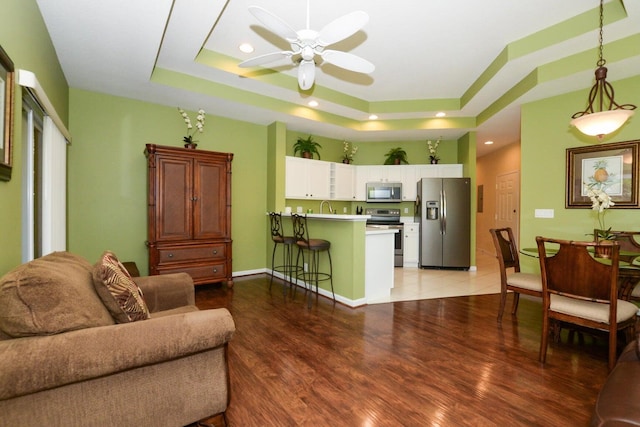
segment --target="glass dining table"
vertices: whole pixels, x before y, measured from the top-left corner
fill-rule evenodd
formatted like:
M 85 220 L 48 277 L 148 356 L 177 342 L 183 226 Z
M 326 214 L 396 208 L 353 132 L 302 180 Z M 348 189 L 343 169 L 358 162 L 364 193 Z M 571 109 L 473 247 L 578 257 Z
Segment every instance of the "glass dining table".
M 627 301 L 631 299 L 634 288 L 640 283 L 640 252 L 624 250 L 620 250 L 619 253 L 620 258 L 634 260 L 631 262 L 620 260 L 618 270 L 618 295 L 620 299 Z M 522 248 L 519 252 L 523 255 L 536 258 L 539 258 L 538 247 Z M 606 264 L 611 262 L 609 258 L 594 257 L 596 260 Z M 552 255 L 557 252 L 557 248 L 546 248 L 546 253 Z

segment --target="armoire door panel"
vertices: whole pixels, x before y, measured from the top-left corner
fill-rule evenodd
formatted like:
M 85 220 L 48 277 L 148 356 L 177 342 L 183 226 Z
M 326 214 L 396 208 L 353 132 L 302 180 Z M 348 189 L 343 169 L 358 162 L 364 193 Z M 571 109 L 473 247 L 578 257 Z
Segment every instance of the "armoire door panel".
M 192 238 L 192 184 L 192 164 L 190 160 L 167 158 L 160 158 L 158 164 L 161 172 L 158 176 L 159 184 L 155 187 L 159 189 L 157 197 L 156 214 L 158 229 L 157 240 L 179 240 Z
M 199 239 L 222 238 L 226 237 L 225 222 L 224 223 L 226 204 L 226 173 L 225 164 L 221 162 L 215 162 L 196 160 L 195 167 L 195 175 L 196 201 L 194 204 L 194 239 Z

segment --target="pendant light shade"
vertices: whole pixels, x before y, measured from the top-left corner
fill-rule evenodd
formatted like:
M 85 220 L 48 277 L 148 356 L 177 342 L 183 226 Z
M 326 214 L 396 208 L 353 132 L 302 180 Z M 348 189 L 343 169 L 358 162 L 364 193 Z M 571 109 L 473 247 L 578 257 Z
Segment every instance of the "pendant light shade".
M 600 21 L 599 44 L 599 59 L 597 63 L 598 67 L 595 72 L 596 81 L 594 85 L 591 89 L 589 95 L 587 108 L 583 111 L 578 112 L 573 115 L 570 124 L 574 126 L 581 132 L 587 135 L 601 138 L 605 135 L 615 131 L 621 127 L 634 112 L 636 106 L 632 104 L 619 104 L 614 101 L 614 90 L 611 84 L 606 81 L 607 73 L 606 62 L 603 58 L 603 0 L 600 0 Z
M 601 137 L 615 131 L 621 127 L 626 121 L 630 117 L 634 114 L 634 111 L 622 109 L 616 109 L 592 113 L 590 113 L 573 119 L 570 123 L 578 129 L 581 133 L 591 136 L 596 136 Z

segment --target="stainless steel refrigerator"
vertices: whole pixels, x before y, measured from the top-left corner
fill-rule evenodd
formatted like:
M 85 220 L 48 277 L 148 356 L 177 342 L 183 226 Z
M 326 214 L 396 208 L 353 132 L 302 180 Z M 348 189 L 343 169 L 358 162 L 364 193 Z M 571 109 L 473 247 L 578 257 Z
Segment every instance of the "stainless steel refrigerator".
M 470 223 L 471 213 L 470 188 L 471 182 L 470 178 L 422 178 L 417 184 L 417 194 L 415 219 L 420 225 L 419 267 L 434 267 L 468 269 L 470 265 Z

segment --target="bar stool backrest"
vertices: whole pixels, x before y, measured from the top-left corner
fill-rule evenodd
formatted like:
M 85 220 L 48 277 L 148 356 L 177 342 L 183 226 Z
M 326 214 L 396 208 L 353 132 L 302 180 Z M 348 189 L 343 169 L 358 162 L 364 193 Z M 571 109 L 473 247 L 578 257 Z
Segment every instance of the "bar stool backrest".
M 307 220 L 306 216 L 299 215 L 295 214 L 292 214 L 293 226 L 293 231 L 296 241 L 302 241 L 308 243 L 309 239 L 308 234 Z
M 270 215 L 271 233 L 272 238 L 276 237 L 282 238 L 283 236 L 282 231 L 282 227 L 281 214 L 276 212 L 270 212 L 269 215 Z

